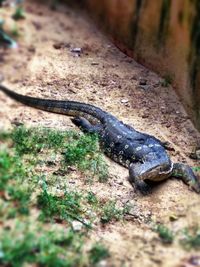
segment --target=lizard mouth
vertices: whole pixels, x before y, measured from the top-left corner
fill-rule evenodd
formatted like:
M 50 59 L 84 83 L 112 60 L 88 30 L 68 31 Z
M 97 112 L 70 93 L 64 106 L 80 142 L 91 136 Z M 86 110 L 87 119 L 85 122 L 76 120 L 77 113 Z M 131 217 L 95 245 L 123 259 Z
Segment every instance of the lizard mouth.
M 173 163 L 171 163 L 170 168 L 168 170 L 164 170 L 159 172 L 160 175 L 165 174 L 170 174 L 172 172 L 173 168 Z
M 151 167 L 150 168 L 145 170 L 145 169 L 142 168 L 142 170 L 138 176 L 143 180 L 148 180 L 157 181 L 162 180 L 168 177 L 172 173 L 173 167 L 173 163 L 169 163 L 171 164 L 165 164 L 167 165 L 163 166 L 159 164 L 155 166 Z

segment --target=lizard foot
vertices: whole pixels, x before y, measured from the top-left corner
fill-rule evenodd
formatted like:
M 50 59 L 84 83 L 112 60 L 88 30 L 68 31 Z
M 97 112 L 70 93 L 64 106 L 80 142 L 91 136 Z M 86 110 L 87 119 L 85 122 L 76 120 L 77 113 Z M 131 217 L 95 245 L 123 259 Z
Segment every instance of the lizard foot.
M 173 171 L 172 176 L 174 176 L 183 180 L 184 184 L 185 183 L 192 189 L 198 193 L 200 193 L 200 181 L 195 175 L 192 169 L 187 165 L 180 163 L 174 163 Z
M 132 186 L 143 195 L 147 195 L 151 193 L 152 190 L 151 186 L 144 181 L 142 180 L 138 177 L 137 176 L 134 170 L 134 167 L 130 165 L 129 172 L 129 179 L 128 179 Z
M 81 127 L 82 125 L 82 118 L 78 117 L 73 117 L 75 118 L 71 118 L 72 123 L 78 127 Z
M 151 189 L 151 188 L 146 182 L 142 181 L 135 181 L 134 186 L 135 184 L 136 191 L 138 191 L 143 195 L 148 195 L 152 192 Z
M 75 118 L 71 118 L 72 123 L 81 129 L 83 132 L 88 133 L 96 133 L 98 134 L 102 127 L 100 124 L 93 125 L 86 119 L 82 117 L 73 117 Z

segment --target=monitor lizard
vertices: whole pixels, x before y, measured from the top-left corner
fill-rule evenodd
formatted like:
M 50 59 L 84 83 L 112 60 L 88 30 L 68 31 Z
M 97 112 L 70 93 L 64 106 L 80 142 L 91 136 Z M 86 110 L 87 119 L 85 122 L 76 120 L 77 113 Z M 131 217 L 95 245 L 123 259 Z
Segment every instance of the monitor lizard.
M 93 105 L 74 101 L 65 101 L 37 98 L 19 94 L 14 92 L 2 85 L 0 85 L 0 90 L 13 99 L 26 105 L 42 110 L 50 112 L 72 116 L 72 122 L 84 132 L 89 133 L 96 133 L 99 137 L 100 144 L 105 154 L 113 160 L 129 169 L 129 180 L 132 185 L 143 194 L 150 192 L 151 187 L 147 181 L 161 181 L 172 176 L 181 178 L 191 188 L 198 193 L 200 193 L 200 181 L 195 175 L 192 169 L 187 165 L 180 163 L 173 163 L 166 151 L 166 148 L 163 142 L 153 136 L 138 131 L 119 120 L 111 114 Z

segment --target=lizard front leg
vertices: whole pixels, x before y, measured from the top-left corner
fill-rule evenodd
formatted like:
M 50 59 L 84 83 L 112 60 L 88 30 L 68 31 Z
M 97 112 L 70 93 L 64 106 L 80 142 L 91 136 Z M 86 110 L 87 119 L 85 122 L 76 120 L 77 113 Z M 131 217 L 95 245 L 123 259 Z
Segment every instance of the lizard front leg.
M 141 164 L 138 163 L 136 164 L 131 163 L 129 167 L 129 181 L 131 184 L 131 185 L 135 187 L 136 191 L 139 191 L 141 194 L 146 195 L 150 193 L 151 191 L 151 187 L 143 180 L 142 180 L 140 176 Z
M 87 133 L 99 133 L 102 128 L 102 125 L 101 124 L 93 125 L 86 119 L 82 117 L 74 117 L 76 118 L 72 118 L 71 121 L 84 132 Z
M 173 167 L 172 176 L 174 176 L 183 180 L 183 182 L 187 184 L 191 188 L 198 193 L 200 193 L 200 181 L 195 175 L 192 169 L 187 165 L 180 163 L 174 163 Z

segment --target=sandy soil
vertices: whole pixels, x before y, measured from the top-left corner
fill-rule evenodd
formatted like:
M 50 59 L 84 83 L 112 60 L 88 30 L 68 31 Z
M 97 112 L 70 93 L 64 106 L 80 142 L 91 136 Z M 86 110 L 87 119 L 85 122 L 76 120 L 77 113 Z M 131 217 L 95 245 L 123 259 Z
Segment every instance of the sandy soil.
M 26 5 L 27 19 L 18 23 L 21 35 L 18 40 L 20 47 L 16 50 L 0 50 L 0 73 L 5 79 L 4 84 L 18 92 L 34 96 L 45 97 L 56 99 L 68 99 L 81 101 L 94 104 L 110 112 L 125 122 L 146 133 L 151 134 L 164 141 L 170 142 L 172 149 L 170 153 L 174 161 L 186 162 L 192 166 L 200 165 L 198 161 L 190 159 L 189 155 L 195 147 L 200 146 L 200 135 L 194 127 L 171 86 L 163 88 L 160 84 L 161 78 L 122 53 L 96 28 L 83 12 L 62 7 L 55 11 L 51 11 L 48 7 L 29 1 Z M 129 202 L 132 206 L 131 214 L 125 221 L 108 225 L 104 228 L 97 227 L 92 233 L 92 238 L 102 240 L 109 247 L 112 256 L 104 266 L 152 266 L 200 266 L 200 253 L 193 251 L 186 252 L 176 241 L 171 245 L 163 245 L 149 225 L 149 220 L 163 223 L 176 232 L 186 227 L 192 227 L 200 221 L 200 196 L 190 190 L 179 180 L 171 179 L 158 185 L 151 195 L 143 197 L 136 194 L 126 179 L 129 171 L 107 159 L 109 165 L 110 179 L 108 184 L 102 184 L 98 183 L 92 186 L 93 192 L 106 199 L 117 198 L 119 202 L 124 203 Z M 0 92 L 0 129 L 5 129 L 11 127 L 13 122 L 17 120 L 28 125 L 41 125 L 61 129 L 68 129 L 74 127 L 67 117 L 51 114 L 25 107 L 9 99 Z M 87 187 L 77 175 L 75 186 Z M 199 265 L 194 265 L 190 259 L 195 256 L 199 256 Z M 82 48 L 80 55 L 70 52 L 74 48 Z M 172 215 L 177 218 L 173 221 L 169 220 Z

